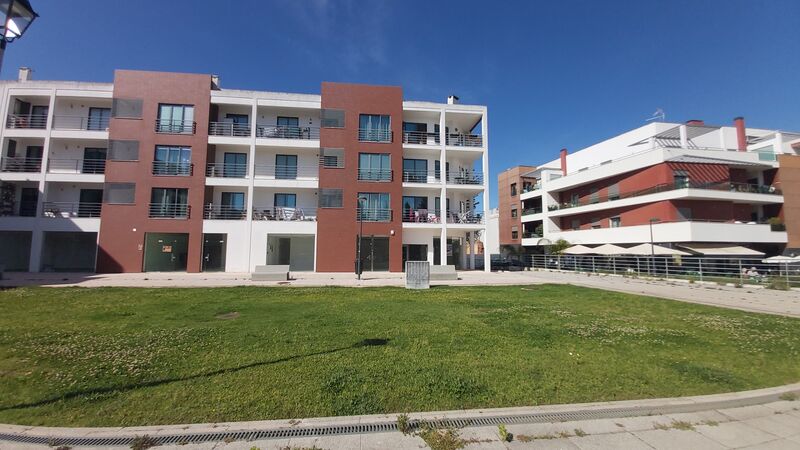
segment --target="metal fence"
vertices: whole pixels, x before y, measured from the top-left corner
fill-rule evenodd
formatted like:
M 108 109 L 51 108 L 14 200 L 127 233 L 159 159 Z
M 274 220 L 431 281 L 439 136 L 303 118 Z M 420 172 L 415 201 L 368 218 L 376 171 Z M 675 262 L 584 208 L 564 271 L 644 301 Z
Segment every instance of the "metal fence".
M 800 287 L 800 262 L 764 263 L 761 257 L 750 259 L 676 256 L 602 256 L 580 255 L 527 255 L 523 260 L 527 266 L 536 269 L 547 269 L 600 274 L 611 274 L 632 277 L 646 277 L 704 282 L 729 283 L 737 285 L 763 285 L 779 289 L 791 287 Z

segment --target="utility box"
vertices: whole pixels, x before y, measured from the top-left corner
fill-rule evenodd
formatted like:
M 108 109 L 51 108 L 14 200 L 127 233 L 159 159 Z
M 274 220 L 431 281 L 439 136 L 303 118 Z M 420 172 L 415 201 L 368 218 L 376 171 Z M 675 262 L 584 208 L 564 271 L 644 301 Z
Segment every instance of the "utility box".
M 405 270 L 406 276 L 406 289 L 430 289 L 430 263 L 427 261 L 407 261 Z

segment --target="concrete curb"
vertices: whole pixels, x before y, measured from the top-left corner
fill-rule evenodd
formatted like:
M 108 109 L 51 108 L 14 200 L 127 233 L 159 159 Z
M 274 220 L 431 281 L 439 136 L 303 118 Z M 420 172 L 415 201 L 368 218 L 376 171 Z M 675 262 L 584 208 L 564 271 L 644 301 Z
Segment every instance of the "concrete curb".
M 397 414 L 310 418 L 297 420 L 277 420 L 219 423 L 91 428 L 46 427 L 0 424 L 0 441 L 38 444 L 51 442 L 68 443 L 75 446 L 88 445 L 98 445 L 97 440 L 116 441 L 128 441 L 137 436 L 148 435 L 152 437 L 178 442 L 185 435 L 188 442 L 222 440 L 228 438 L 235 440 L 246 440 L 248 433 L 280 433 L 301 436 L 313 436 L 327 434 L 314 431 L 324 428 L 334 428 L 339 431 L 330 434 L 356 434 L 371 431 L 369 426 L 379 426 L 374 432 L 396 431 Z M 567 420 L 588 420 L 612 417 L 632 417 L 672 413 L 693 412 L 756 405 L 778 401 L 783 396 L 792 394 L 800 395 L 800 383 L 755 390 L 699 396 L 525 407 L 423 412 L 408 414 L 413 424 L 421 422 L 456 423 L 466 426 L 481 426 L 504 423 L 549 423 Z

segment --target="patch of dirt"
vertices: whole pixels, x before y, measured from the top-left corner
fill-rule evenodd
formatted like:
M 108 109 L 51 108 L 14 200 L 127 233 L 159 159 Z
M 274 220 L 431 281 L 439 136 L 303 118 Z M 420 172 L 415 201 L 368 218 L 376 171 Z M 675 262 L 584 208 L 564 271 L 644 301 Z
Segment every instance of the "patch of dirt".
M 223 313 L 225 314 L 219 314 L 215 316 L 216 319 L 225 320 L 230 320 L 238 318 L 240 314 L 241 313 L 233 311 L 235 312 Z

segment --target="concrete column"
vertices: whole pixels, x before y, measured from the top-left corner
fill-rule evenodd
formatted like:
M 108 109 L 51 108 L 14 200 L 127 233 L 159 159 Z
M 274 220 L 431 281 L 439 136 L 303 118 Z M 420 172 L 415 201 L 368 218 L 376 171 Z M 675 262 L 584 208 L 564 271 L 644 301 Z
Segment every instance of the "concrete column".
M 251 128 L 250 145 L 248 160 L 248 169 L 247 206 L 247 231 L 248 235 L 247 254 L 247 270 L 252 272 L 253 268 L 252 259 L 253 227 L 254 191 L 254 172 L 256 149 L 257 108 L 257 99 L 254 99 L 251 109 L 251 113 L 250 124 Z M 316 248 L 315 248 L 314 269 L 316 272 Z M 317 241 L 315 236 L 315 247 Z
M 49 164 L 50 142 L 50 137 L 52 130 L 53 117 L 55 108 L 55 89 L 52 89 L 50 95 L 46 132 L 43 146 L 41 168 L 41 177 L 38 188 L 39 192 L 39 196 L 37 201 L 36 216 L 37 218 L 42 217 L 43 211 L 43 204 L 46 199 L 47 173 L 47 168 Z
M 29 272 L 39 272 L 41 267 L 41 257 L 42 253 L 44 236 L 42 231 L 38 229 L 34 229 L 32 232 L 30 253 L 29 266 Z
M 718 130 L 719 134 L 720 149 L 727 150 L 725 136 L 724 127 L 723 127 Z
M 448 176 L 447 172 L 446 137 L 445 131 L 446 127 L 446 119 L 445 108 L 442 108 L 440 114 L 440 181 L 441 185 L 440 198 L 440 211 L 442 228 L 440 234 L 440 265 L 447 265 L 447 218 L 448 214 L 447 207 L 447 194 L 446 181 Z
M 488 151 L 489 147 L 488 140 L 488 114 L 487 110 L 483 110 L 482 127 L 483 151 L 482 160 L 482 164 L 484 187 L 482 199 L 484 210 L 483 216 L 484 220 L 483 236 L 488 236 L 486 220 L 489 209 L 489 172 Z M 484 271 L 489 272 L 491 271 L 490 262 L 490 253 L 484 249 Z
M 688 146 L 687 128 L 685 124 L 684 125 L 680 125 L 679 129 L 680 137 L 680 142 L 681 148 L 687 148 Z
M 470 270 L 475 270 L 475 261 L 476 257 L 475 253 L 476 249 L 475 238 L 476 234 L 474 231 L 470 231 L 468 234 L 470 253 L 469 262 L 469 266 Z
M 774 153 L 779 154 L 783 153 L 783 137 L 782 133 L 778 131 L 775 134 L 773 148 L 774 146 Z

